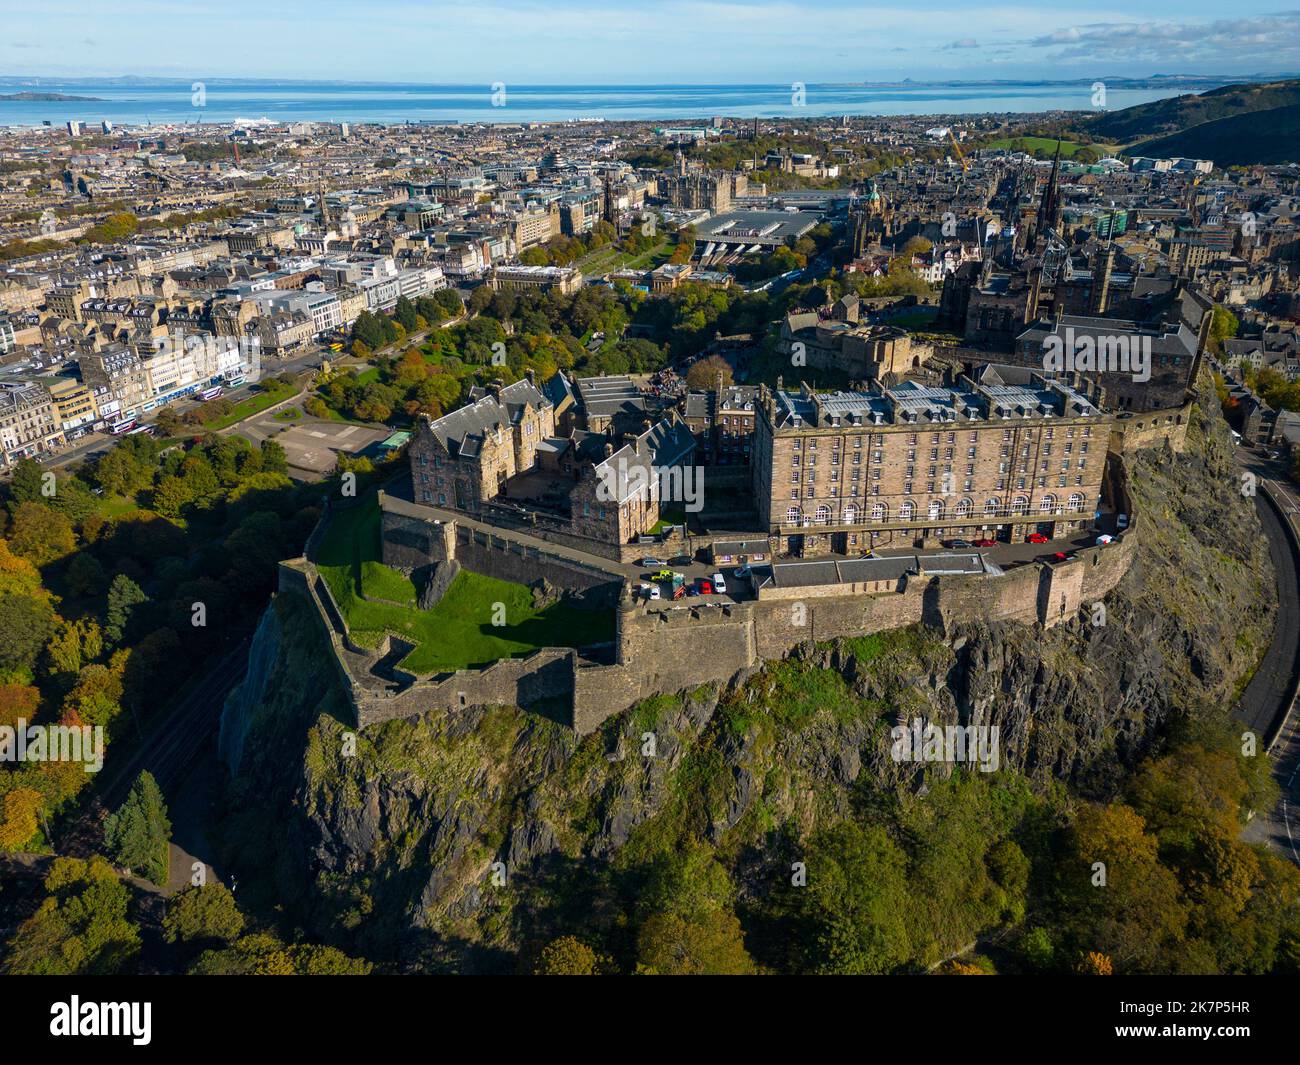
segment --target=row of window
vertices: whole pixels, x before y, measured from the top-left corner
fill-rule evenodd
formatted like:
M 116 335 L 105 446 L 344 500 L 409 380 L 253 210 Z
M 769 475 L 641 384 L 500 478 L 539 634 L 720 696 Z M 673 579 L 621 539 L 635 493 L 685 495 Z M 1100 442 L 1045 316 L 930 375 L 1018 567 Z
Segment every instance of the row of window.
M 1030 500 L 1024 496 L 1015 496 L 1008 507 L 1004 507 L 999 497 L 993 497 L 984 502 L 983 517 L 990 518 L 1026 515 L 1030 509 Z M 1082 511 L 1086 505 L 1083 493 L 1072 493 L 1062 505 L 1052 493 L 1042 496 L 1038 502 L 1038 513 L 1045 514 Z M 801 508 L 793 505 L 787 510 L 786 523 L 798 525 L 808 520 L 816 524 L 829 524 L 832 517 L 832 508 L 823 503 L 817 507 L 813 515 L 806 519 Z M 948 515 L 947 505 L 941 500 L 932 500 L 925 511 L 928 519 L 933 521 L 944 520 Z M 906 500 L 899 505 L 897 521 L 918 521 L 917 504 L 911 500 Z M 970 498 L 964 498 L 956 504 L 951 515 L 959 520 L 975 515 L 975 504 Z M 877 502 L 871 505 L 868 520 L 872 522 L 886 522 L 890 520 L 890 509 L 885 503 Z M 852 524 L 859 520 L 859 507 L 853 503 L 848 503 L 843 507 L 841 523 Z

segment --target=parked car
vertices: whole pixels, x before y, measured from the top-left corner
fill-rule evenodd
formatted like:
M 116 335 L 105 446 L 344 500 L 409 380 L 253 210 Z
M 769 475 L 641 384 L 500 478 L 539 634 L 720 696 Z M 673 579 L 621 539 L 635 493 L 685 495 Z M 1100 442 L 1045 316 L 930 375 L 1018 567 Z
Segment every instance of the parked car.
M 696 584 L 686 585 L 685 592 L 686 596 L 691 597 L 695 597 L 702 594 L 697 582 Z
M 1035 544 L 1044 544 L 1049 542 L 1049 537 L 1044 534 L 1037 532 L 1027 535 L 1025 542 Z
M 1124 513 L 1119 513 L 1116 518 L 1116 525 L 1117 529 L 1122 530 L 1126 529 L 1129 523 L 1129 519 L 1128 515 Z
M 996 539 L 984 538 L 974 540 L 974 546 L 978 548 L 986 548 L 995 547 L 997 543 Z
M 678 555 L 668 559 L 668 565 L 673 566 L 688 566 L 694 563 L 691 555 Z
M 654 579 L 659 580 L 671 580 L 675 572 L 665 566 L 656 572 Z
M 662 598 L 661 588 L 656 584 L 650 583 L 644 583 L 639 586 L 647 600 L 658 600 Z
M 739 579 L 745 579 L 749 577 L 751 570 L 749 565 L 747 564 L 737 567 L 733 570 L 733 576 Z
M 1058 564 L 1069 560 L 1075 556 L 1071 553 L 1057 551 L 1046 559 L 1051 564 Z
M 714 587 L 711 581 L 706 578 L 697 578 L 693 588 L 693 594 L 702 595 L 714 594 Z
M 649 569 L 653 569 L 657 567 L 662 567 L 666 564 L 663 560 L 653 557 L 647 557 L 637 560 L 636 565 Z
M 1096 538 L 1096 545 L 1103 546 L 1112 542 L 1114 538 L 1108 534 L 1102 534 Z
M 968 549 L 975 546 L 972 542 L 965 539 L 958 538 L 946 541 L 944 545 L 951 549 Z
M 711 580 L 713 584 L 714 588 L 717 593 L 722 594 L 726 592 L 725 578 L 721 572 L 717 572 L 712 575 Z

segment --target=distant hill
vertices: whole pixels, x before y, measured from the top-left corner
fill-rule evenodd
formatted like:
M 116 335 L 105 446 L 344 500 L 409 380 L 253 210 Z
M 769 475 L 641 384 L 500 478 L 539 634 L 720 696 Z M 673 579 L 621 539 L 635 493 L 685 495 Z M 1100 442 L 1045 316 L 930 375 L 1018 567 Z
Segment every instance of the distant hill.
M 1161 157 L 1181 156 L 1213 160 L 1219 166 L 1274 164 L 1300 161 L 1300 103 L 1292 105 L 1237 115 L 1196 125 L 1177 133 L 1139 142 L 1126 149 L 1126 155 Z
M 0 95 L 0 101 L 77 102 L 101 101 L 101 98 L 48 92 L 35 92 L 26 91 L 7 95 Z
M 1266 83 L 1229 85 L 1199 94 L 1190 94 L 1134 106 L 1088 120 L 1083 126 L 1094 138 L 1124 143 L 1179 133 L 1197 125 L 1300 104 L 1300 79 Z

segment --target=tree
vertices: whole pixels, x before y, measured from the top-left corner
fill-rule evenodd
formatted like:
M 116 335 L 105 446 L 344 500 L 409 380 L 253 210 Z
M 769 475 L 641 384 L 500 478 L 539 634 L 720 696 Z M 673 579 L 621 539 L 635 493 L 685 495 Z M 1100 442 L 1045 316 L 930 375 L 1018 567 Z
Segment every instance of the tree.
M 24 787 L 18 787 L 4 795 L 0 800 L 0 850 L 18 850 L 26 844 L 36 835 L 38 828 L 37 815 L 43 803 L 43 797 L 40 792 Z
M 734 914 L 717 911 L 700 915 L 693 921 L 676 914 L 662 914 L 651 917 L 642 925 L 638 938 L 638 972 L 647 975 L 752 975 L 755 971 L 754 963 L 744 949 L 741 927 Z
M 71 554 L 76 549 L 76 541 L 70 521 L 62 514 L 36 502 L 19 503 L 14 512 L 10 538 L 12 551 L 39 567 Z
M 1211 312 L 1211 321 L 1209 339 L 1215 350 L 1221 350 L 1223 341 L 1237 335 L 1240 323 L 1236 315 L 1224 307 L 1216 305 Z
M 553 940 L 542 949 L 534 969 L 536 975 L 599 975 L 611 971 L 612 961 L 608 957 L 600 954 L 574 936 L 565 936 Z
M 286 474 L 288 469 L 287 455 L 283 446 L 276 441 L 268 439 L 262 441 L 260 448 L 262 456 L 262 471 L 268 473 Z
M 1170 971 L 1185 939 L 1188 915 L 1175 875 L 1158 861 L 1156 837 L 1146 833 L 1144 820 L 1129 806 L 1115 805 L 1081 809 L 1071 835 L 1070 854 L 1062 864 L 1059 908 L 1071 937 L 1081 952 L 1094 951 L 1109 955 L 1117 971 L 1136 973 Z
M 352 958 L 331 947 L 308 945 L 286 946 L 270 933 L 260 932 L 244 936 L 225 949 L 204 951 L 189 969 L 193 975 L 366 975 L 373 969 L 369 962 Z
M 110 855 L 120 864 L 160 885 L 166 884 L 168 872 L 168 850 L 171 828 L 162 794 L 152 775 L 143 770 L 136 779 L 121 806 L 106 819 L 104 826 L 105 845 Z
M 194 943 L 217 940 L 223 943 L 230 943 L 238 937 L 244 928 L 245 920 L 236 903 L 233 895 L 225 885 L 218 882 L 185 889 L 169 899 L 163 923 L 164 938 L 170 943 Z
M 22 594 L 0 593 L 0 633 L 4 634 L 0 642 L 0 670 L 30 669 L 47 642 L 56 622 L 56 616 L 47 599 Z
M 103 593 L 106 575 L 102 566 L 96 558 L 85 549 L 74 555 L 65 572 L 65 580 L 69 592 L 75 596 L 93 597 Z
M 721 374 L 723 387 L 730 386 L 734 380 L 733 372 L 726 360 L 719 355 L 714 355 L 695 362 L 687 371 L 686 380 L 689 387 L 695 390 L 712 391 L 716 388 L 718 374 Z
M 799 890 L 799 908 L 806 933 L 802 938 L 807 949 L 806 968 L 821 973 L 886 974 L 910 957 L 909 914 L 905 855 L 879 826 L 861 827 L 852 822 L 843 822 L 814 836 L 809 848 L 807 886 Z
M 110 645 L 119 645 L 125 640 L 139 605 L 147 602 L 148 598 L 136 583 L 124 574 L 120 573 L 113 578 L 108 594 L 104 635 Z
M 100 859 L 55 858 L 43 884 L 48 896 L 33 916 L 21 924 L 8 944 L 2 971 L 14 975 L 111 975 L 127 970 L 140 949 L 139 931 L 127 917 L 130 900 L 130 892 L 107 863 Z

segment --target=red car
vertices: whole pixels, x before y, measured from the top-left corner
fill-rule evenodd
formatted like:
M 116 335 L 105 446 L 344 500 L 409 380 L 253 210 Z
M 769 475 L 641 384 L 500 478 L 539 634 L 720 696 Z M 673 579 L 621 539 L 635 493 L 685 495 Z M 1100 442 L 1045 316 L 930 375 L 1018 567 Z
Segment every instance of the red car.
M 1028 535 L 1025 542 L 1036 544 L 1044 544 L 1049 542 L 1049 537 L 1039 532 L 1035 532 Z
M 993 539 L 983 538 L 974 541 L 974 546 L 978 548 L 985 548 L 994 547 L 997 545 L 997 541 Z
M 699 594 L 706 595 L 714 594 L 714 587 L 710 580 L 703 578 L 696 579 L 696 587 Z

